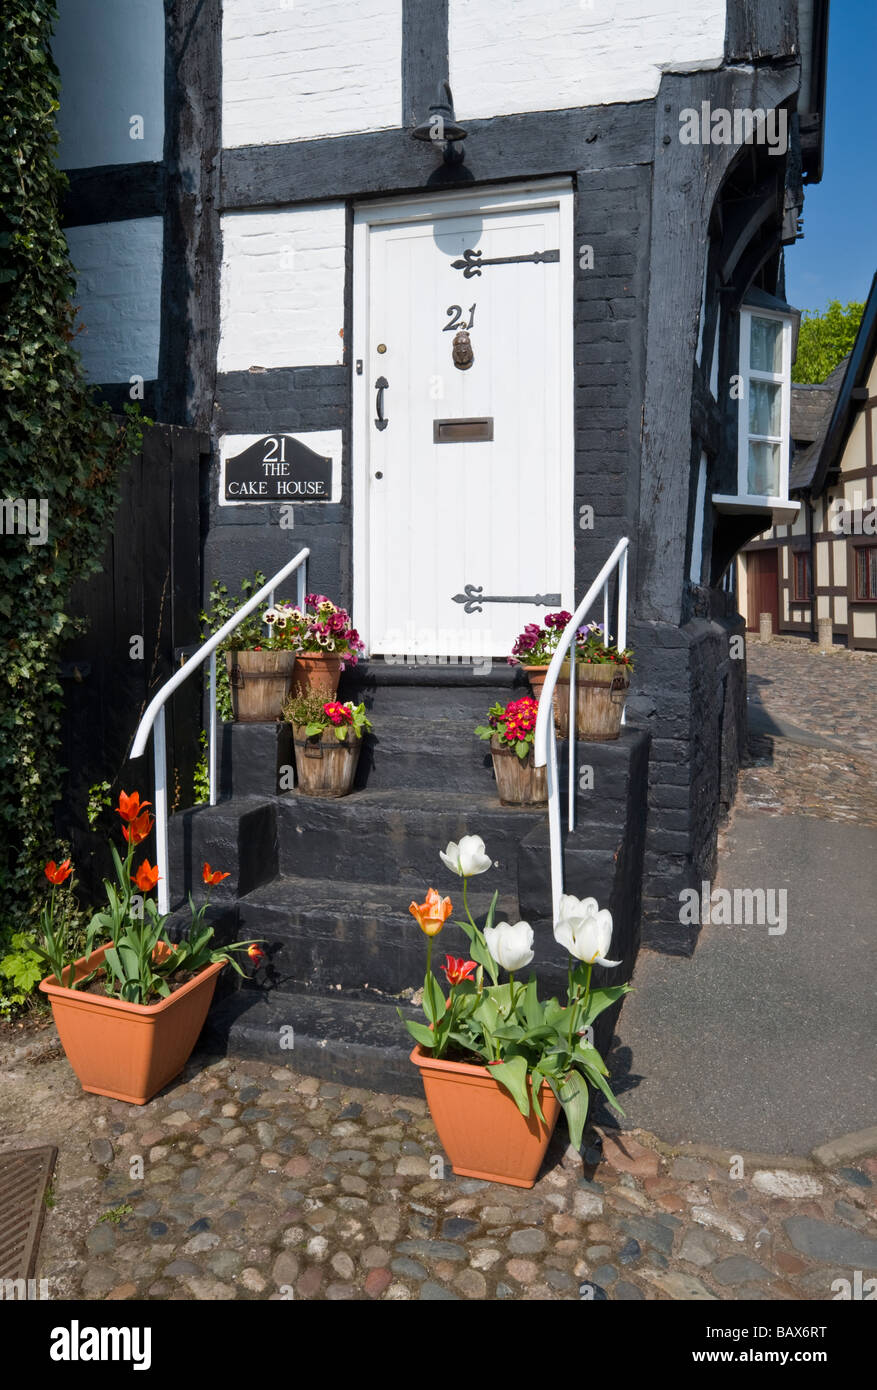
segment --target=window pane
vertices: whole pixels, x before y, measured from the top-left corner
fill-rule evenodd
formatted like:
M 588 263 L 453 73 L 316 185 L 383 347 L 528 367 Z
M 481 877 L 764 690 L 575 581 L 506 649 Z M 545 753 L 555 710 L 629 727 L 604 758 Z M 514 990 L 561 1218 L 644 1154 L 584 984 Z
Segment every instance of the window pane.
M 760 496 L 779 496 L 780 460 L 780 445 L 750 441 L 747 480 L 747 490 L 749 494 Z
M 779 436 L 781 432 L 781 409 L 782 389 L 780 385 L 750 380 L 749 385 L 749 434 Z
M 877 599 L 877 548 L 869 548 L 856 550 L 856 597 L 862 599 Z
M 776 373 L 782 373 L 782 341 L 783 325 L 781 321 L 753 316 L 751 320 L 750 367 L 755 370 Z

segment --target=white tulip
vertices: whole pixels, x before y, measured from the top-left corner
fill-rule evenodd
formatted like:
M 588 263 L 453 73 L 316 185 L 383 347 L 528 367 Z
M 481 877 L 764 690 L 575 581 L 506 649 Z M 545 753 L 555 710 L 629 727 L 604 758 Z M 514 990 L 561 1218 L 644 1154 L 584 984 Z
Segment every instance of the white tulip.
M 585 963 L 613 967 L 622 963 L 605 958 L 611 943 L 613 925 L 612 914 L 606 909 L 600 910 L 595 899 L 591 898 L 580 900 L 571 895 L 562 895 L 558 918 L 554 927 L 554 938 L 572 955 Z
M 440 858 L 451 871 L 459 876 L 466 878 L 483 873 L 492 867 L 492 861 L 485 851 L 485 845 L 480 836 L 468 835 L 461 838 L 460 843 L 450 842 L 444 852 L 440 851 Z
M 485 929 L 484 934 L 485 940 L 491 955 L 496 962 L 508 972 L 515 972 L 523 968 L 531 962 L 534 956 L 532 948 L 534 937 L 532 927 L 522 920 L 513 926 L 505 921 Z

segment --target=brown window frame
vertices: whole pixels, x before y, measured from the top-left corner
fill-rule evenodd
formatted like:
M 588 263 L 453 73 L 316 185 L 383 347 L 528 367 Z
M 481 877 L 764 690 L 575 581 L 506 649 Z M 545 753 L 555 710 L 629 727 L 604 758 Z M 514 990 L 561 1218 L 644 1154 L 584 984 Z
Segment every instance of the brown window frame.
M 873 596 L 867 596 L 859 594 L 859 556 L 861 552 L 867 552 L 875 557 L 868 563 L 877 569 L 877 540 L 869 542 L 862 542 L 851 545 L 852 558 L 849 600 L 858 604 L 870 604 L 877 605 L 877 593 Z
M 813 568 L 810 550 L 800 547 L 791 549 L 791 602 L 811 602 L 813 597 Z M 806 592 L 800 592 L 798 585 L 798 560 L 800 556 L 806 563 Z

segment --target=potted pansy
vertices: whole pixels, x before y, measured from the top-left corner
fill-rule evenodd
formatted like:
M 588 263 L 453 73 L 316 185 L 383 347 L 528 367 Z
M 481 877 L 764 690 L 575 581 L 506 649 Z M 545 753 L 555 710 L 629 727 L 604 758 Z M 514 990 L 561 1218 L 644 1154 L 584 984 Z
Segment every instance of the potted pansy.
M 349 793 L 352 787 L 360 754 L 363 733 L 371 730 L 372 726 L 366 715 L 364 705 L 325 699 L 318 693 L 290 696 L 283 708 L 283 716 L 292 724 L 299 792 L 307 795 L 321 797 L 340 797 Z
M 614 967 L 621 963 L 607 958 L 613 930 L 611 914 L 593 900 L 564 895 L 554 927 L 555 940 L 568 952 L 566 1000 L 540 1000 L 535 978 L 520 978 L 534 958 L 534 933 L 528 922 L 495 922 L 497 893 L 493 897 L 483 929 L 476 924 L 468 905 L 468 881 L 493 867 L 481 837 L 470 835 L 449 844 L 439 857 L 461 879 L 464 917 L 454 920 L 468 941 L 465 956 L 446 955 L 443 970 L 448 994 L 432 971 L 433 944 L 453 912 L 452 901 L 431 887 L 422 903 L 411 903 L 410 912 L 427 938 L 427 967 L 421 996 L 425 1023 L 402 1019 L 416 1044 L 410 1058 L 420 1071 L 433 1121 L 456 1174 L 532 1188 L 562 1107 L 573 1145 L 580 1146 L 589 1105 L 589 1084 L 599 1089 L 615 1109 L 622 1113 L 607 1081 L 608 1071 L 591 1038 L 594 1020 L 629 990 L 628 984 L 595 990 L 590 984 L 593 964 Z
M 296 655 L 296 666 L 292 681 L 292 694 L 298 696 L 313 693 L 322 695 L 325 701 L 335 698 L 342 669 L 350 665 L 356 665 L 364 649 L 364 645 L 352 624 L 349 614 L 324 595 L 313 593 L 306 595 L 303 609 L 287 605 L 277 605 L 275 614 L 270 617 L 266 614 L 266 621 L 274 623 L 282 621 L 294 644 Z
M 509 664 L 524 666 L 534 696 L 538 702 L 549 665 L 558 645 L 559 640 L 565 627 L 572 615 L 564 611 L 552 614 L 547 614 L 542 625 L 534 623 L 527 624 L 513 645 L 512 654 L 508 659 Z
M 264 955 L 256 941 L 236 942 L 219 948 L 213 944 L 214 929 L 205 919 L 207 900 L 197 910 L 190 896 L 191 921 L 177 942 L 168 933 L 169 916 L 160 914 L 151 895 L 158 882 L 158 871 L 145 857 L 134 869 L 134 853 L 154 828 L 148 802 L 122 791 L 117 808 L 127 849 L 124 858 L 111 846 L 116 882 L 105 881 L 107 907 L 94 915 L 87 930 L 85 955 L 77 960 L 66 959 L 64 922 L 57 915 L 56 888 L 73 872 L 69 860 L 58 866 L 51 860 L 44 869 L 53 891 L 41 914 L 40 944 L 34 948 L 51 972 L 38 986 L 49 998 L 61 1044 L 85 1091 L 143 1105 L 178 1074 L 189 1058 L 207 1015 L 219 973 L 227 963 L 243 975 L 234 953 L 245 952 L 256 965 Z M 205 891 L 229 876 L 205 863 L 202 872 Z
M 536 768 L 534 761 L 534 739 L 538 705 L 536 699 L 526 696 L 505 706 L 497 702 L 488 712 L 486 724 L 477 726 L 475 732 L 478 737 L 489 742 L 500 801 L 505 805 L 533 805 L 547 802 L 546 767 Z
M 220 647 L 225 656 L 226 676 L 219 679 L 217 694 L 221 716 L 240 722 L 273 722 L 279 720 L 281 707 L 290 690 L 297 649 L 293 628 L 283 615 L 291 605 L 280 603 L 260 614 L 253 613 L 243 620 Z M 207 632 L 216 632 L 237 610 L 228 597 L 227 587 L 215 580 L 210 592 L 210 610 L 200 616 Z M 264 583 L 264 576 L 258 571 L 255 576 L 242 582 L 241 592 L 245 601 Z
M 623 710 L 628 695 L 633 664 L 633 652 L 630 648 L 621 649 L 615 644 L 611 633 L 605 632 L 602 624 L 592 622 L 578 629 L 576 636 L 575 702 L 576 706 L 576 733 L 578 738 L 593 741 L 611 741 L 619 738 Z M 557 731 L 563 737 L 567 737 L 569 728 L 569 694 L 568 681 L 563 689 L 558 688 L 555 712 Z

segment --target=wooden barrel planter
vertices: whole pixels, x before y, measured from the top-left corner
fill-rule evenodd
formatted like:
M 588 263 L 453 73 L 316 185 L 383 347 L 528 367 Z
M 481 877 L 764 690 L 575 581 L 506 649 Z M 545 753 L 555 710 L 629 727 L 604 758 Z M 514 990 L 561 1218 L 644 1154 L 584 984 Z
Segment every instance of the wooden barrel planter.
M 280 650 L 240 650 L 226 653 L 226 663 L 231 690 L 232 707 L 235 720 L 241 722 L 275 722 L 281 720 L 281 709 L 290 692 L 296 658 L 295 652 Z
M 341 657 L 329 654 L 311 653 L 298 653 L 292 681 L 292 694 L 297 697 L 309 694 L 320 694 L 326 702 L 334 700 L 336 696 L 341 673 L 342 661 Z
M 576 665 L 575 686 L 576 714 L 576 734 L 579 739 L 591 741 L 610 741 L 619 739 L 622 715 L 630 684 L 631 667 L 622 664 L 580 663 Z M 567 738 L 569 729 L 569 682 L 558 681 L 555 691 L 555 724 L 560 737 Z
M 542 805 L 548 800 L 546 767 L 536 768 L 532 746 L 525 759 L 519 758 L 514 748 L 501 742 L 495 737 L 489 741 L 499 797 L 502 804 L 511 806 Z
M 333 730 L 326 730 L 320 735 L 306 736 L 304 726 L 293 724 L 298 789 L 301 794 L 314 797 L 335 798 L 343 797 L 351 791 L 361 750 L 361 740 L 350 734 L 345 741 L 339 741 Z

